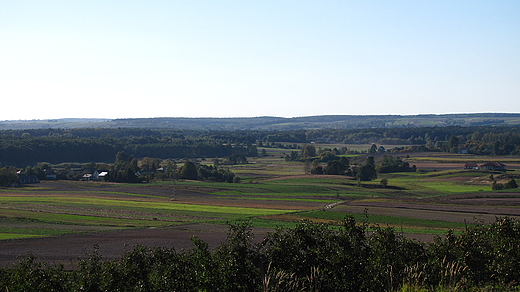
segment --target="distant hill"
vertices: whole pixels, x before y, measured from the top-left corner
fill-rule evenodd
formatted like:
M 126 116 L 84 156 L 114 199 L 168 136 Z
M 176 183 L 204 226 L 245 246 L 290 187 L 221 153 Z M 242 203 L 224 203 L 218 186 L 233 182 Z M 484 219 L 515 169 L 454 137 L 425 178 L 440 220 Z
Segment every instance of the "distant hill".
M 66 119 L 44 120 L 20 120 L 0 121 L 0 130 L 40 129 L 53 128 L 133 128 L 166 129 L 213 130 L 282 130 L 313 129 L 343 129 L 399 127 L 457 126 L 515 126 L 520 125 L 520 113 L 475 113 L 473 114 L 446 114 L 436 115 L 432 114 L 420 115 L 333 115 L 298 117 L 291 118 L 275 117 L 227 118 L 183 118 L 179 117 L 120 119 Z

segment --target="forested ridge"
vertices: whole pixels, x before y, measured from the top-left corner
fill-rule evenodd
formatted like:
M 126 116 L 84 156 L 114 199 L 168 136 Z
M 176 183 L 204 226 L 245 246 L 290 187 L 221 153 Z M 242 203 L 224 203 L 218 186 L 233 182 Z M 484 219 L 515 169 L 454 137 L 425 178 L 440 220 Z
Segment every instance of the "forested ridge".
M 170 158 L 219 157 L 225 157 L 235 154 L 250 156 L 257 156 L 256 146 L 249 143 L 234 145 L 228 140 L 236 140 L 233 135 L 228 135 L 227 140 L 202 132 L 185 136 L 183 130 L 166 136 L 160 133 L 148 130 L 124 129 L 117 130 L 107 129 L 74 129 L 72 130 L 57 130 L 7 131 L 0 133 L 0 162 L 4 165 L 9 165 L 22 167 L 26 165 L 32 165 L 38 162 L 58 163 L 67 162 L 113 162 L 115 155 L 122 150 L 134 157 L 153 157 L 165 159 Z M 247 136 L 243 136 L 245 140 L 247 143 Z
M 15 129 L 84 128 L 136 128 L 169 129 L 212 130 L 224 130 L 228 131 L 241 130 L 285 130 L 318 129 L 347 129 L 380 128 L 437 126 L 441 127 L 458 125 L 463 126 L 505 126 L 520 125 L 520 114 L 514 113 L 473 113 L 471 114 L 433 114 L 411 115 L 327 115 L 294 117 L 290 118 L 266 116 L 262 117 L 208 118 L 169 117 L 155 118 L 100 119 L 64 119 L 42 120 L 22 120 L 0 121 L 0 130 Z
M 54 163 L 71 162 L 113 162 L 116 153 L 123 151 L 137 158 L 148 157 L 166 158 L 225 157 L 235 154 L 250 156 L 257 156 L 257 146 L 271 146 L 276 145 L 282 147 L 288 143 L 308 143 L 315 142 L 326 143 L 369 144 L 373 143 L 400 146 L 402 150 L 415 151 L 441 151 L 455 153 L 463 150 L 467 153 L 502 155 L 520 155 L 520 126 L 502 126 L 498 127 L 484 126 L 472 127 L 450 126 L 446 127 L 373 128 L 367 129 L 325 129 L 282 131 L 232 131 L 152 129 L 95 129 L 91 128 L 73 129 L 50 129 L 10 130 L 0 131 L 0 164 L 22 167 L 42 162 Z

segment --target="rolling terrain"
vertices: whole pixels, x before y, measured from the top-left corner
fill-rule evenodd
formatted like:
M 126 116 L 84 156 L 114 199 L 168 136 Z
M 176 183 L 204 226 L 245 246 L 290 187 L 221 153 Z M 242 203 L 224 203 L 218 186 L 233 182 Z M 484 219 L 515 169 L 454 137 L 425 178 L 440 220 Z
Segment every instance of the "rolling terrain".
M 472 114 L 452 114 L 396 115 L 333 115 L 298 117 L 289 118 L 279 117 L 224 118 L 192 118 L 174 117 L 152 118 L 106 119 L 63 119 L 41 120 L 18 120 L 0 121 L 0 130 L 4 130 L 68 128 L 137 128 L 160 129 L 209 130 L 286 130 L 309 129 L 344 129 L 408 127 L 463 126 L 509 126 L 520 125 L 520 114 L 512 113 L 474 113 Z
M 498 216 L 520 217 L 520 189 L 491 191 L 490 173 L 501 183 L 511 178 L 519 178 L 520 157 L 507 157 L 508 171 L 498 172 L 463 170 L 464 161 L 496 158 L 471 155 L 457 155 L 455 163 L 453 155 L 437 153 L 410 155 L 406 159 L 412 163 L 429 158 L 427 162 L 430 169 L 426 171 L 383 174 L 373 181 L 359 183 L 350 177 L 339 175 L 313 175 L 303 174 L 302 162 L 286 162 L 280 155 L 287 150 L 270 148 L 267 156 L 251 159 L 249 164 L 230 166 L 232 170 L 243 178 L 241 183 L 216 183 L 186 180 L 153 182 L 137 184 L 67 181 L 49 181 L 17 188 L 0 188 L 0 237 L 0 266 L 8 266 L 16 262 L 19 257 L 30 252 L 40 256 L 41 261 L 64 263 L 71 266 L 98 246 L 100 254 L 106 259 L 117 259 L 125 252 L 139 245 L 173 247 L 180 250 L 193 248 L 190 237 L 196 236 L 206 241 L 213 247 L 219 245 L 226 237 L 227 227 L 230 222 L 250 221 L 257 242 L 261 241 L 264 235 L 280 227 L 290 227 L 303 220 L 340 225 L 345 216 L 353 215 L 360 225 L 363 221 L 371 226 L 391 227 L 410 238 L 429 241 L 451 230 L 457 233 L 474 224 L 489 224 Z M 384 178 L 388 180 L 388 186 L 383 188 L 379 182 Z

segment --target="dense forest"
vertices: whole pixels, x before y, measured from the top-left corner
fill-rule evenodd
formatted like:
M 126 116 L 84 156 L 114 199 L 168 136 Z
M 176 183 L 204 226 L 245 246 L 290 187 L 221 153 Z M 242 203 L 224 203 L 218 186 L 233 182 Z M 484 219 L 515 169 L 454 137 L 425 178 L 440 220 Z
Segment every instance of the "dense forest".
M 151 157 L 166 159 L 170 158 L 219 157 L 227 157 L 234 154 L 249 156 L 257 156 L 257 147 L 251 143 L 235 145 L 227 141 L 238 139 L 230 134 L 226 140 L 205 132 L 191 134 L 184 136 L 182 131 L 165 136 L 158 132 L 146 130 L 139 130 L 83 129 L 74 130 L 25 130 L 20 133 L 16 131 L 8 131 L 0 133 L 0 164 L 21 167 L 28 165 L 33 165 L 39 162 L 46 162 L 54 164 L 66 162 L 113 162 L 117 153 L 123 151 L 136 158 Z
M 123 151 L 136 158 L 153 157 L 164 159 L 183 159 L 199 157 L 214 158 L 218 157 L 223 158 L 235 154 L 250 157 L 258 155 L 258 147 L 282 147 L 295 148 L 296 143 L 311 143 L 380 144 L 388 146 L 386 151 L 441 151 L 445 152 L 502 155 L 520 155 L 520 128 L 516 126 L 482 126 L 472 127 L 451 126 L 445 127 L 370 128 L 366 129 L 324 129 L 281 131 L 236 131 L 149 129 L 96 129 L 92 128 L 72 129 L 52 129 L 8 130 L 0 131 L 0 164 L 22 167 L 40 162 L 46 162 L 54 164 L 66 162 L 114 162 L 114 157 L 118 152 Z
M 304 222 L 293 228 L 281 229 L 267 235 L 260 244 L 254 243 L 252 230 L 247 223 L 237 223 L 230 226 L 227 240 L 212 251 L 207 243 L 197 238 L 193 238 L 193 249 L 177 251 L 174 247 L 169 248 L 137 246 L 134 250 L 125 254 L 121 260 L 104 261 L 96 249 L 73 270 L 36 261 L 35 255 L 30 254 L 13 267 L 0 269 L 0 291 L 478 291 L 514 291 L 518 291 L 518 280 L 520 276 L 520 223 L 510 218 L 499 218 L 490 225 L 474 224 L 458 235 L 450 232 L 428 244 L 415 240 L 409 240 L 392 228 L 370 227 L 365 223 L 357 224 L 353 217 L 347 216 L 342 227 Z

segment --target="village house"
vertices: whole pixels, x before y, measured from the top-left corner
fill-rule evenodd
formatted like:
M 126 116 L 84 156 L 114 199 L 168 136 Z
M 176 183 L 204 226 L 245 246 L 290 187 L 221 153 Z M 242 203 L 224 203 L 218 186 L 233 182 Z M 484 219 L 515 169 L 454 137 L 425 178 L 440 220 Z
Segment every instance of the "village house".
M 37 176 L 35 175 L 19 175 L 19 183 L 22 184 L 39 183 L 39 180 Z
M 464 165 L 464 169 L 476 169 L 474 170 L 478 169 L 478 167 L 477 163 L 467 163 Z
M 503 164 L 499 162 L 486 162 L 488 163 L 481 164 L 479 165 L 479 169 L 492 170 L 505 170 L 506 165 Z
M 473 163 L 468 163 L 464 164 L 464 169 L 470 169 L 479 170 L 477 169 L 484 170 L 494 170 L 492 171 L 501 170 L 505 170 L 506 165 L 499 162 L 489 162 L 481 164 Z
M 85 181 L 92 181 L 90 180 L 98 181 L 99 179 L 99 172 L 96 170 L 95 170 L 91 173 L 86 173 L 82 176 L 82 180 Z

